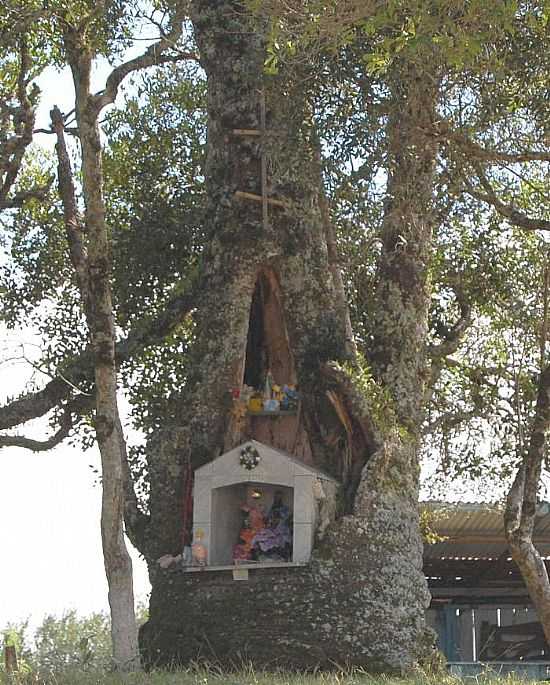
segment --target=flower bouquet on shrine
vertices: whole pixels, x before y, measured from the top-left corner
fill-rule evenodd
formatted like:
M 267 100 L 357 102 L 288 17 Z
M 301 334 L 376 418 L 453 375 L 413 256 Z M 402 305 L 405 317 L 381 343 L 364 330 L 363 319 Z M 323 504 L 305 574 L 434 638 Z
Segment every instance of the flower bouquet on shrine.
M 294 384 L 287 384 L 281 385 L 274 383 L 272 374 L 269 370 L 266 375 L 265 383 L 263 389 L 256 389 L 244 384 L 241 388 L 235 388 L 231 391 L 234 402 L 237 402 L 243 413 L 247 413 L 251 415 L 270 415 L 293 414 L 297 413 L 299 402 L 299 395 Z

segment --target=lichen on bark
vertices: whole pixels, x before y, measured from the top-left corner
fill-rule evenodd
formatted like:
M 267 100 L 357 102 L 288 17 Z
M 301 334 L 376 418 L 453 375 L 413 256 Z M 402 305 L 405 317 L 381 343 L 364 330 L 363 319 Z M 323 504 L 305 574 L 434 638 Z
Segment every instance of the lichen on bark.
M 280 75 L 268 78 L 262 73 L 266 47 L 260 27 L 253 33 L 233 2 L 197 0 L 193 5 L 195 30 L 208 80 L 208 151 L 205 170 L 208 195 L 205 223 L 210 239 L 202 262 L 208 289 L 203 290 L 197 306 L 193 374 L 179 399 L 178 426 L 166 429 L 161 448 L 150 447 L 151 491 L 151 534 L 157 554 L 180 551 L 182 530 L 177 504 L 184 474 L 250 435 L 251 427 L 234 430 L 229 389 L 243 383 L 250 313 L 259 278 L 269 273 L 275 282 L 292 362 L 303 401 L 299 420 L 313 463 L 342 481 L 345 504 L 306 568 L 252 570 L 248 583 L 235 583 L 226 572 L 192 573 L 163 572 L 150 558 L 152 589 L 150 619 L 141 632 L 142 651 L 149 663 L 185 662 L 207 654 L 222 662 L 233 662 L 237 654 L 263 667 L 280 662 L 303 669 L 338 664 L 401 672 L 411 668 L 426 647 L 425 608 L 430 598 L 422 571 L 422 546 L 417 508 L 419 435 L 423 409 L 422 390 L 426 378 L 427 278 L 431 241 L 431 177 L 436 150 L 431 140 L 418 160 L 416 124 L 432 120 L 435 95 L 413 70 L 407 83 L 394 85 L 395 113 L 389 124 L 392 143 L 391 172 L 377 288 L 376 337 L 368 363 L 350 356 L 349 334 L 329 253 L 316 156 L 306 118 L 305 93 Z M 259 129 L 259 91 L 265 92 L 269 126 L 278 133 L 263 150 L 279 157 L 271 167 L 270 193 L 285 200 L 285 208 L 271 208 L 268 227 L 262 216 L 261 205 L 235 197 L 236 190 L 260 195 L 261 141 L 233 134 L 236 129 Z

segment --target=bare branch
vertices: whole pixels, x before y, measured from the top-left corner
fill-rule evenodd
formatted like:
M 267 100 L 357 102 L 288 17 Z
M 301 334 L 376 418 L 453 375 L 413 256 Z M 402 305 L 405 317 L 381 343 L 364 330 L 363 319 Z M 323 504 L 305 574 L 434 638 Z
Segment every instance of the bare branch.
M 122 461 L 121 459 L 124 496 L 124 519 L 127 533 L 132 543 L 140 550 L 146 549 L 147 541 L 145 534 L 144 536 L 145 529 L 149 522 L 149 517 L 144 514 L 139 508 L 133 480 L 129 464 L 126 444 L 121 423 L 119 418 L 117 425 Z
M 21 208 L 28 200 L 34 199 L 42 201 L 46 198 L 54 178 L 52 177 L 48 184 L 36 187 L 26 191 L 20 191 L 8 198 L 0 199 L 0 210 Z
M 447 430 L 456 428 L 478 416 L 478 411 L 476 407 L 475 409 L 452 412 L 445 412 L 440 414 L 432 421 L 425 425 L 423 432 L 424 435 L 428 435 L 440 428 Z
M 0 436 L 0 448 L 13 446 L 25 448 L 35 452 L 49 450 L 61 443 L 69 434 L 73 426 L 73 413 L 81 412 L 90 406 L 90 400 L 80 398 L 72 402 L 68 403 L 64 409 L 60 422 L 60 427 L 51 437 L 43 441 L 28 438 L 24 436 Z
M 0 448 L 5 447 L 21 447 L 36 452 L 50 450 L 62 442 L 68 435 L 70 429 L 61 428 L 61 429 L 48 439 L 44 441 L 40 441 L 21 436 L 0 436 Z
M 38 91 L 36 87 L 32 89 L 31 94 L 27 93 L 27 76 L 30 65 L 28 50 L 24 36 L 19 40 L 19 54 L 20 62 L 16 92 L 13 97 L 19 102 L 17 107 L 5 106 L 4 113 L 10 116 L 15 135 L 6 140 L 0 150 L 0 168 L 4 169 L 0 182 L 0 208 L 10 208 L 17 205 L 8 196 L 18 176 L 26 149 L 32 141 L 33 132 L 35 121 L 35 115 L 32 101 L 36 96 Z
M 177 10 L 172 21 L 170 30 L 155 43 L 147 48 L 143 54 L 124 63 L 115 68 L 107 78 L 105 90 L 91 97 L 91 106 L 97 116 L 105 106 L 113 103 L 117 97 L 118 89 L 124 78 L 134 71 L 169 62 L 188 60 L 198 61 L 198 57 L 195 53 L 180 52 L 170 55 L 165 54 L 169 49 L 174 48 L 182 34 L 182 24 L 187 15 L 185 3 L 179 1 Z
M 452 129 L 448 122 L 445 121 L 438 124 L 436 130 L 436 136 L 443 141 L 453 143 L 461 149 L 461 151 L 467 155 L 469 159 L 488 162 L 525 163 L 535 161 L 550 162 L 550 152 L 547 150 L 532 150 L 515 153 L 511 153 L 480 145 L 465 134 Z
M 497 196 L 495 191 L 484 172 L 480 164 L 473 164 L 480 182 L 485 192 L 481 192 L 475 189 L 467 179 L 466 184 L 468 193 L 477 199 L 485 202 L 493 206 L 498 213 L 507 218 L 509 222 L 515 226 L 529 231 L 540 230 L 550 231 L 550 221 L 542 219 L 535 219 L 530 217 L 513 206 L 503 203 Z
M 544 629 L 546 639 L 550 640 L 550 584 L 547 569 L 533 542 L 533 534 L 536 520 L 538 488 L 546 450 L 547 434 L 550 429 L 550 364 L 542 372 L 539 379 L 536 412 L 530 436 L 529 446 L 523 457 L 522 462 L 508 496 L 504 519 L 506 537 L 509 544 L 512 557 L 519 567 Z
M 473 322 L 471 306 L 460 297 L 458 301 L 460 312 L 460 318 L 453 326 L 445 337 L 444 341 L 437 345 L 428 347 L 428 355 L 433 358 L 439 358 L 448 356 L 456 352 L 466 332 Z
M 455 294 L 460 311 L 460 317 L 450 330 L 446 331 L 443 341 L 437 345 L 428 346 L 427 352 L 432 361 L 430 368 L 430 379 L 426 386 L 425 401 L 429 403 L 435 391 L 435 388 L 444 367 L 450 363 L 449 356 L 457 351 L 467 331 L 472 324 L 472 313 L 470 304 L 467 302 L 459 286 L 455 290 Z
M 350 359 L 354 359 L 357 354 L 357 347 L 354 337 L 346 294 L 339 262 L 338 250 L 333 223 L 331 218 L 329 203 L 324 185 L 321 146 L 316 132 L 314 136 L 315 152 L 315 165 L 319 178 L 319 192 L 318 196 L 320 212 L 325 234 L 329 265 L 336 295 L 337 308 L 345 329 L 345 343 L 346 351 Z
M 543 273 L 543 315 L 542 319 L 539 343 L 540 355 L 540 367 L 543 368 L 544 364 L 546 349 L 548 338 L 548 323 L 549 305 L 550 283 L 550 262 L 549 253 L 545 252 L 545 257 Z
M 89 314 L 90 305 L 88 260 L 84 239 L 84 229 L 80 220 L 76 199 L 76 194 L 70 160 L 65 143 L 64 132 L 64 121 L 61 112 L 56 106 L 50 112 L 52 127 L 57 135 L 56 151 L 58 159 L 58 184 L 64 212 L 64 222 L 71 262 L 74 268 L 82 301 L 86 316 Z
M 93 363 L 90 349 L 86 348 L 80 355 L 66 362 L 60 370 L 63 376 L 59 375 L 47 384 L 42 390 L 28 394 L 0 408 L 0 430 L 8 429 L 44 415 L 72 396 L 72 386 L 80 387 L 93 382 Z M 123 363 L 146 347 L 162 342 L 166 336 L 170 335 L 195 306 L 197 293 L 200 292 L 200 279 L 196 280 L 187 293 L 175 295 L 167 304 L 163 312 L 156 317 L 152 318 L 130 331 L 128 337 L 117 344 L 116 351 L 117 366 Z

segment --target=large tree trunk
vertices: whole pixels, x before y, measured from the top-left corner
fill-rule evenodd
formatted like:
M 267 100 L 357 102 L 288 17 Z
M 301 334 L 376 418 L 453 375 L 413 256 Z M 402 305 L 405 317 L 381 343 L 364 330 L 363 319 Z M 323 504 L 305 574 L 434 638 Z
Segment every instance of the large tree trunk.
M 422 545 L 417 514 L 418 444 L 426 369 L 427 272 L 431 238 L 430 203 L 435 146 L 419 138 L 417 126 L 431 123 L 435 96 L 415 74 L 393 93 L 399 112 L 392 122 L 392 165 L 379 280 L 378 332 L 371 373 L 350 355 L 349 333 L 340 290 L 329 255 L 317 165 L 298 90 L 280 76 L 267 83 L 262 76 L 265 49 L 259 30 L 253 33 L 230 2 L 195 2 L 195 29 L 208 79 L 208 157 L 206 167 L 209 200 L 206 221 L 211 238 L 203 261 L 205 287 L 197 311 L 194 374 L 183 391 L 180 425 L 167 429 L 150 452 L 151 494 L 151 538 L 157 555 L 180 552 L 183 537 L 181 501 L 189 471 L 250 437 L 291 452 L 296 458 L 329 472 L 342 483 L 344 505 L 306 568 L 256 569 L 248 583 L 235 583 L 228 573 L 178 573 L 162 570 L 151 560 L 152 591 L 149 621 L 141 632 L 142 649 L 148 663 L 186 662 L 199 656 L 233 663 L 239 655 L 259 665 L 304 667 L 356 664 L 376 670 L 404 671 L 422 656 L 427 645 L 424 612 L 429 598 L 422 570 Z M 232 413 L 230 389 L 238 386 L 255 370 L 254 346 L 262 336 L 276 381 L 296 380 L 303 399 L 298 417 L 244 419 Z M 260 146 L 256 138 L 236 135 L 234 130 L 259 129 L 259 93 L 266 91 L 268 126 L 279 134 L 269 144 L 273 172 L 270 191 L 287 206 L 271 206 L 267 228 L 260 204 L 237 197 L 235 191 L 261 194 Z

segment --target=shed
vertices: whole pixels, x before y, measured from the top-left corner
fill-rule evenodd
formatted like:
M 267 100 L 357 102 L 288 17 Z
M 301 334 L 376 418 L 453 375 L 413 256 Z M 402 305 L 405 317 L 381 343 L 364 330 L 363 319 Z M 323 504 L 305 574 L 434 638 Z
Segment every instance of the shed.
M 250 561 L 243 559 L 236 562 L 234 550 L 243 524 L 243 510 L 256 506 L 266 513 L 272 509 L 275 499 L 279 500 L 290 514 L 291 543 L 288 558 L 274 564 L 301 565 L 309 561 L 319 520 L 320 502 L 328 492 L 335 491 L 337 483 L 332 477 L 295 459 L 289 454 L 254 440 L 250 440 L 225 453 L 195 471 L 193 510 L 193 527 L 195 539 L 200 538 L 207 551 L 207 568 L 213 570 L 226 567 L 269 564 L 267 559 Z
M 433 544 L 426 544 L 424 550 L 424 570 L 433 599 L 426 618 L 438 635 L 440 647 L 449 661 L 457 664 L 456 672 L 472 674 L 474 665 L 457 667 L 461 664 L 484 662 L 511 664 L 537 662 L 543 670 L 550 664 L 550 651 L 518 568 L 511 558 L 504 533 L 503 510 L 501 506 L 476 503 L 463 503 L 425 502 L 420 507 L 429 512 L 433 522 L 431 527 L 441 540 Z M 549 569 L 550 556 L 550 505 L 544 501 L 539 506 L 533 540 Z

